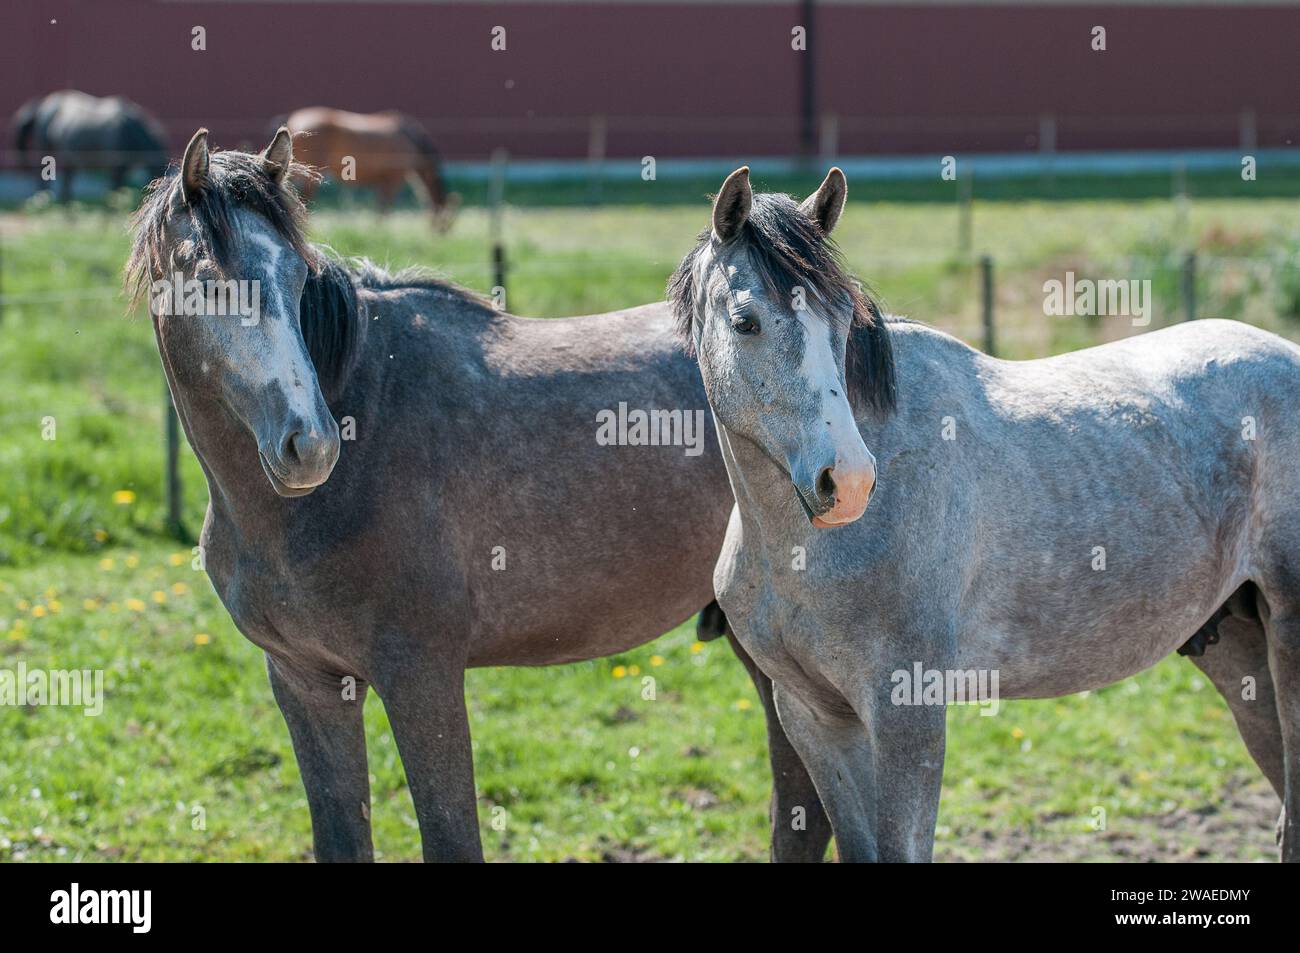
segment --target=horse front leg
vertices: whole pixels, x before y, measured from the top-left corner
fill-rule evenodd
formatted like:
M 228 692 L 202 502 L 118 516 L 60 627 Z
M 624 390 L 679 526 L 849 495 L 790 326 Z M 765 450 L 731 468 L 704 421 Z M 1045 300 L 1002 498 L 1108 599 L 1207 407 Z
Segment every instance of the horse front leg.
M 862 707 L 870 706 L 866 719 L 869 725 L 876 772 L 876 811 L 880 860 L 888 862 L 928 862 L 932 860 L 946 745 L 946 704 L 895 705 L 887 688 L 872 693 Z
M 366 683 L 303 672 L 267 654 L 268 672 L 273 692 L 287 724 L 308 799 L 312 822 L 314 852 L 317 862 L 371 861 L 373 857 L 370 822 L 370 800 L 363 712 Z
M 800 693 L 777 681 L 774 685 L 774 701 L 784 730 L 812 778 L 831 823 L 840 862 L 875 862 L 881 859 L 875 813 L 875 776 L 871 749 L 866 728 L 844 700 Z
M 769 812 L 772 837 L 770 855 L 773 862 L 796 863 L 821 863 L 832 834 L 830 821 L 807 769 L 782 727 L 775 705 L 772 683 L 742 647 L 728 626 L 726 630 L 728 641 L 751 677 L 765 711 L 769 754 L 773 781 Z
M 402 187 L 405 183 L 405 175 L 400 175 L 395 178 L 389 177 L 379 181 L 376 185 L 377 208 L 381 217 L 387 215 L 393 207 Z
M 933 706 L 903 709 L 890 705 L 887 694 L 882 706 L 873 694 L 861 700 L 856 709 L 844 698 L 831 699 L 819 694 L 801 697 L 777 684 L 776 702 L 783 726 L 812 776 L 830 819 L 840 862 L 925 862 L 931 860 L 945 745 L 945 707 Z
M 464 664 L 433 658 L 413 657 L 408 650 L 388 653 L 392 663 L 375 676 L 375 687 L 387 710 L 410 789 L 421 834 L 425 862 L 483 861 L 468 718 L 464 697 Z

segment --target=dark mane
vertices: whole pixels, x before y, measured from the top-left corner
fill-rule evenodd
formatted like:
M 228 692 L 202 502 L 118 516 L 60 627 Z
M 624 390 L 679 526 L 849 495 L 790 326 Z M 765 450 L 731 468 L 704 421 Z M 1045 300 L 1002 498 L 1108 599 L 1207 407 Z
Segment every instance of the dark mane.
M 306 262 L 313 272 L 319 269 L 318 255 L 305 236 L 306 210 L 287 181 L 294 175 L 312 175 L 310 168 L 295 163 L 281 186 L 264 171 L 259 157 L 243 152 L 218 151 L 211 153 L 208 184 L 190 204 L 182 202 L 179 172 L 175 166 L 148 186 L 141 204 L 132 221 L 134 236 L 126 274 L 133 305 L 147 294 L 150 284 L 171 270 L 170 253 L 166 241 L 166 225 L 171 215 L 187 215 L 193 228 L 198 257 L 210 259 L 223 275 L 228 275 L 234 261 L 234 244 L 238 237 L 235 212 L 244 208 L 265 218 L 277 232 Z
M 850 401 L 888 413 L 896 406 L 896 378 L 889 331 L 878 307 L 861 283 L 846 271 L 838 248 L 788 195 L 756 194 L 741 233 L 735 239 L 775 298 L 788 300 L 797 286 L 827 302 L 848 299 L 852 307 L 846 354 L 845 376 Z M 710 229 L 698 235 L 698 245 L 685 257 L 669 281 L 667 292 L 680 334 L 689 350 L 692 344 L 697 292 L 694 273 L 697 259 L 712 239 Z
M 315 175 L 311 168 L 294 163 L 281 186 L 267 175 L 258 156 L 240 152 L 220 151 L 211 153 L 208 186 L 188 205 L 181 200 L 178 170 L 174 167 L 150 185 L 133 219 L 134 238 L 126 269 L 126 283 L 133 308 L 148 295 L 152 282 L 166 276 L 173 268 L 166 227 L 169 215 L 189 215 L 198 257 L 210 259 L 223 277 L 231 276 L 239 234 L 235 212 L 243 208 L 262 216 L 308 265 L 308 276 L 300 303 L 300 324 L 304 340 L 327 400 L 337 395 L 360 356 L 366 325 L 365 309 L 357 294 L 358 289 L 391 290 L 410 288 L 442 291 L 470 302 L 481 303 L 478 297 L 417 268 L 391 273 L 367 260 L 343 261 L 306 239 L 306 210 L 289 182 L 296 176 Z

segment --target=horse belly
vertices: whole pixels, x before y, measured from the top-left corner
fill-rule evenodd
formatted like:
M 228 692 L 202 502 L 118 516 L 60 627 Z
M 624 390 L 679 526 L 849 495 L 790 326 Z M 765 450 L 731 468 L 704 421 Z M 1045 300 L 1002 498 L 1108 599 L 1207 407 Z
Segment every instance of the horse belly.
M 997 670 L 1002 697 L 1053 697 L 1101 687 L 1146 670 L 1182 645 L 1245 579 L 1241 569 L 1224 565 L 1213 538 L 1189 538 L 1180 552 L 1145 552 L 1131 563 L 1093 569 L 1093 561 L 1063 573 L 1026 573 L 961 620 L 958 639 L 959 669 Z
M 633 648 L 660 636 L 704 607 L 713 598 L 712 573 L 725 521 L 725 512 L 711 513 L 701 500 L 654 500 L 646 496 L 634 506 L 606 508 L 601 519 L 591 514 L 557 514 L 554 524 L 524 512 L 502 524 L 514 526 L 513 540 L 501 543 L 504 570 L 476 574 L 474 586 L 478 620 L 471 648 L 470 665 L 555 664 L 594 658 Z
M 1001 690 L 1009 696 L 1045 697 L 1099 687 L 1142 671 L 1181 646 L 1245 579 L 1249 570 L 1254 444 L 1238 439 L 1234 423 L 1196 391 L 1183 406 L 1082 417 L 1066 440 L 1057 432 L 1036 432 L 1010 449 L 1005 467 L 1020 478 L 982 482 L 976 495 L 975 564 L 967 569 L 968 586 L 958 616 L 960 653 L 978 666 L 1001 669 Z

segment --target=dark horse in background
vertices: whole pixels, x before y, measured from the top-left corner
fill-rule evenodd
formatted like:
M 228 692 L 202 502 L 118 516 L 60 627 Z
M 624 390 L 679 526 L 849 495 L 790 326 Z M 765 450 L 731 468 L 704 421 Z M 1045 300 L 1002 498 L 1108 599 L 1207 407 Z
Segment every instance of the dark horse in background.
M 134 169 L 143 169 L 151 179 L 162 174 L 167 166 L 166 134 L 160 123 L 140 106 L 120 96 L 98 97 L 76 90 L 63 90 L 29 101 L 20 108 L 12 123 L 13 141 L 24 167 L 37 170 L 42 187 L 47 180 L 40 175 L 45 155 L 55 158 L 54 177 L 62 201 L 70 201 L 74 174 L 79 171 L 103 171 L 108 173 L 111 189 L 120 188 Z
M 298 173 L 287 128 L 260 154 L 208 151 L 206 129 L 194 136 L 178 170 L 152 185 L 138 213 L 129 276 L 141 295 L 173 273 L 261 282 L 261 313 L 253 324 L 217 315 L 173 315 L 151 305 L 159 351 L 177 411 L 207 478 L 210 500 L 201 539 L 209 578 L 240 631 L 265 651 L 273 690 L 289 728 L 310 806 L 317 860 L 363 860 L 372 857 L 363 703 L 371 686 L 385 705 L 409 783 L 427 860 L 482 859 L 464 676 L 467 667 L 556 664 L 610 655 L 646 643 L 706 607 L 700 626 L 721 635 L 726 625 L 713 600 L 711 575 L 733 501 L 697 369 L 678 344 L 665 302 L 580 318 L 535 320 L 502 313 L 472 294 L 424 275 L 340 263 L 306 240 L 304 209 L 288 181 Z M 768 681 L 739 649 L 764 702 L 774 777 L 773 858 L 819 861 L 831 834 L 815 790 L 776 719 Z M 694 456 L 682 445 L 602 445 L 597 436 L 599 416 L 623 404 L 647 412 L 674 412 L 697 421 Z
M 380 211 L 390 208 L 404 184 L 409 181 L 426 196 L 436 231 L 448 229 L 460 204 L 459 195 L 447 191 L 441 157 L 429 134 L 417 120 L 395 111 L 364 114 L 318 106 L 296 110 L 275 126 L 286 125 L 294 137 L 295 158 L 341 182 L 375 187 Z M 299 176 L 296 182 L 305 202 L 312 200 L 320 180 L 313 176 Z

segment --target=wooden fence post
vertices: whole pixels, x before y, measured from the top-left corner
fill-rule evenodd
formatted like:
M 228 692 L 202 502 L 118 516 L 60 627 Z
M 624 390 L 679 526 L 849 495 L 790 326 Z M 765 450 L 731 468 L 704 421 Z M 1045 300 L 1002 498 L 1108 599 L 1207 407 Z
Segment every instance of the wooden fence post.
M 501 290 L 502 304 L 503 310 L 509 308 L 506 286 L 507 267 L 504 240 L 503 210 L 508 160 L 508 152 L 503 148 L 497 148 L 492 155 L 488 199 L 489 205 L 492 272 L 494 287 Z
M 993 258 L 989 255 L 983 255 L 980 260 L 981 280 L 982 314 L 984 338 L 984 352 L 991 356 L 995 356 L 994 312 L 994 269 Z

